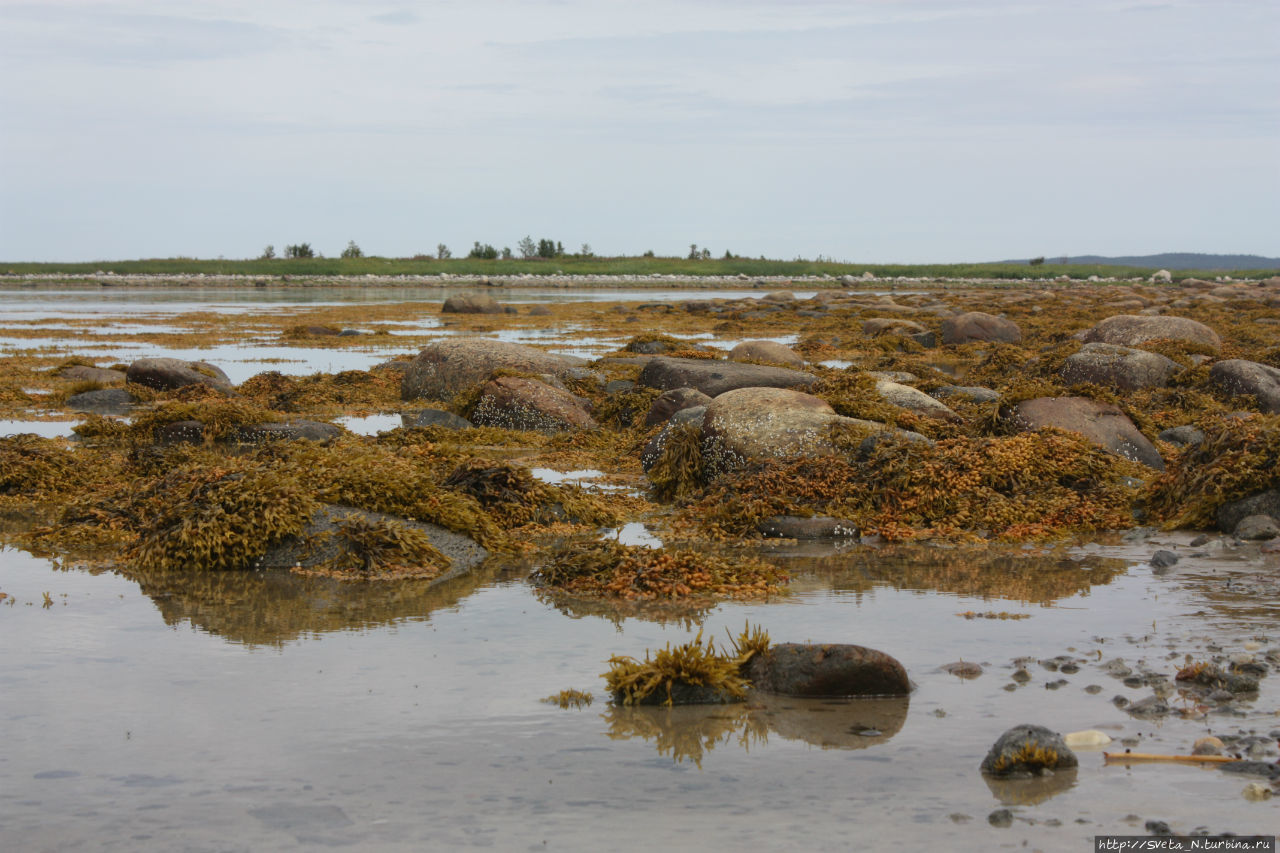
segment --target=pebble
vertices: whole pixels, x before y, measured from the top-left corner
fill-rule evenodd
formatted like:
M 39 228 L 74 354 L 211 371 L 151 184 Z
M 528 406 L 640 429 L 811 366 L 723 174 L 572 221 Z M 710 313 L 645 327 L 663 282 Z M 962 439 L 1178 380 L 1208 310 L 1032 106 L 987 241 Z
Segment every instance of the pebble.
M 1071 748 L 1103 746 L 1111 742 L 1112 738 L 1103 732 L 1095 729 L 1072 732 L 1064 735 L 1064 740 Z
M 1013 819 L 1013 813 L 1008 809 L 999 809 L 990 813 L 988 817 L 988 823 L 994 827 L 1003 828 L 1011 826 Z
M 1214 736 L 1207 736 L 1196 740 L 1193 746 L 1192 755 L 1220 755 L 1224 747 L 1222 740 Z
M 1260 783 L 1252 782 L 1246 785 L 1242 792 L 1245 799 L 1254 802 L 1263 801 L 1271 798 L 1273 794 L 1270 788 Z
M 1101 685 L 1094 684 L 1090 684 L 1084 688 L 1084 691 L 1089 694 L 1096 694 L 1100 693 L 1103 689 Z
M 1157 836 L 1168 836 L 1172 835 L 1172 830 L 1167 822 L 1158 820 L 1149 820 L 1145 822 L 1144 827 L 1150 834 Z
M 1013 673 L 1011 677 L 1015 682 L 1025 683 L 1031 680 L 1031 674 L 1024 668 L 1020 668 Z

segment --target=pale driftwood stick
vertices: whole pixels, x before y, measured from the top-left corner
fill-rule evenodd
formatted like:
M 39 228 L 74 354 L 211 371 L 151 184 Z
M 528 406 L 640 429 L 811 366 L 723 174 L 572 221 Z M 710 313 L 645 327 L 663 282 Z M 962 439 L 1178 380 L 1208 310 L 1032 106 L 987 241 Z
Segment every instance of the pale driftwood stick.
M 1240 761 L 1241 759 L 1229 756 L 1213 755 L 1173 755 L 1129 752 L 1123 753 L 1113 753 L 1103 752 L 1104 763 L 1141 762 L 1209 763 L 1228 763 Z

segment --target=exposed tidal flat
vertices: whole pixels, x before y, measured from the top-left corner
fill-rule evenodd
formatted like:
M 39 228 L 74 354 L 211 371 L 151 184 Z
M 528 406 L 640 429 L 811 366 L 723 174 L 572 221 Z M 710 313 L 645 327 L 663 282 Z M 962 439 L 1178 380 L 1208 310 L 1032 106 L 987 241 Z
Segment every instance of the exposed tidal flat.
M 1096 834 L 1275 832 L 1275 800 L 1246 799 L 1243 788 L 1275 779 L 1190 764 L 1105 764 L 1100 750 L 1189 755 L 1200 738 L 1218 736 L 1222 753 L 1267 764 L 1277 761 L 1280 563 L 1275 543 L 1277 429 L 1271 378 L 1280 348 L 1280 282 L 866 286 L 751 281 L 727 290 L 462 287 L 428 293 L 346 287 L 41 287 L 0 292 L 1 481 L 0 630 L 6 747 L 0 754 L 0 831 L 20 849 L 414 849 L 488 845 L 499 849 L 694 846 L 721 849 L 942 847 L 1080 849 Z M 739 631 L 761 625 L 776 642 L 855 643 L 892 654 L 911 677 L 909 696 L 804 698 L 756 692 L 739 704 L 671 707 L 614 706 L 601 679 L 608 659 Z M 1017 723 L 1107 734 L 1109 746 L 1078 749 L 1079 767 L 1030 779 L 993 779 L 978 770 L 991 742 Z M 594 702 L 565 710 L 538 700 L 572 687 Z M 317 530 L 315 512 L 336 505 L 362 512 Z M 489 556 L 473 563 L 439 531 L 465 536 Z M 329 550 L 264 567 L 283 545 Z M 162 382 L 152 362 L 176 359 Z

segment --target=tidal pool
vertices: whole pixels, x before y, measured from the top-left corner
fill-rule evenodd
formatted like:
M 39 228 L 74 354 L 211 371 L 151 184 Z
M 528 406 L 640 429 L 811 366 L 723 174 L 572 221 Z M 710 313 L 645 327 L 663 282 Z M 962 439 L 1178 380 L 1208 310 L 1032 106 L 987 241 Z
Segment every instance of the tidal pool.
M 14 850 L 311 850 L 324 845 L 395 851 L 489 846 L 498 849 L 948 849 L 1087 849 L 1096 833 L 1143 834 L 1146 819 L 1167 820 L 1175 831 L 1275 832 L 1276 802 L 1247 802 L 1240 793 L 1249 778 L 1189 765 L 1105 765 L 1099 752 L 1079 751 L 1080 769 L 1044 782 L 987 784 L 977 767 L 995 737 L 1016 723 L 1033 722 L 1064 732 L 1095 727 L 1149 752 L 1186 753 L 1195 737 L 1279 728 L 1277 677 L 1264 678 L 1259 696 L 1204 715 L 1180 699 L 1173 714 L 1158 721 L 1133 720 L 1110 699 L 1150 695 L 1150 688 L 1128 688 L 1101 668 L 1114 657 L 1173 675 L 1188 655 L 1277 651 L 1280 575 L 1275 556 L 1214 543 L 1200 553 L 1179 536 L 1077 547 L 884 551 L 866 547 L 806 546 L 773 552 L 794 573 L 794 594 L 771 602 L 657 616 L 545 599 L 523 579 L 524 567 L 499 567 L 436 589 L 415 582 L 366 586 L 263 573 L 90 573 L 20 551 L 0 549 L 0 703 L 5 735 L 0 757 L 0 833 Z M 601 677 L 607 658 L 685 641 L 699 629 L 719 638 L 747 622 L 764 626 L 776 641 L 854 642 L 885 650 L 903 661 L 917 689 L 900 700 L 792 700 L 765 697 L 736 707 L 622 709 L 607 705 Z M 591 707 L 566 711 L 538 700 L 570 686 L 595 694 Z M 1156 546 L 1186 554 L 1172 573 L 1157 577 L 1145 561 Z M 961 680 L 940 668 L 959 659 L 983 664 L 981 677 Z M 1062 654 L 1080 662 L 1071 675 L 1041 665 Z M 986 816 L 1001 807 L 1013 811 L 1012 827 L 994 828 Z M 1008 691 L 1019 658 L 1033 678 Z

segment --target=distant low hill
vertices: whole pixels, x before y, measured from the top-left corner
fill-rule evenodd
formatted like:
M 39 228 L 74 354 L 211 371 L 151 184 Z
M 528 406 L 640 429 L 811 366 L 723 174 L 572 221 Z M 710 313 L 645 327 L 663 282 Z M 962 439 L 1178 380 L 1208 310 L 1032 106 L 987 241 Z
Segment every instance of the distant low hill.
M 1046 256 L 1046 263 L 1059 264 L 1063 263 L 1086 265 L 1148 267 L 1172 270 L 1243 270 L 1280 268 L 1280 258 L 1254 255 L 1190 253 L 1163 253 L 1144 256 L 1116 256 L 1112 257 L 1092 255 L 1072 256 Z M 1028 259 L 1017 259 L 1002 263 L 1026 263 Z

